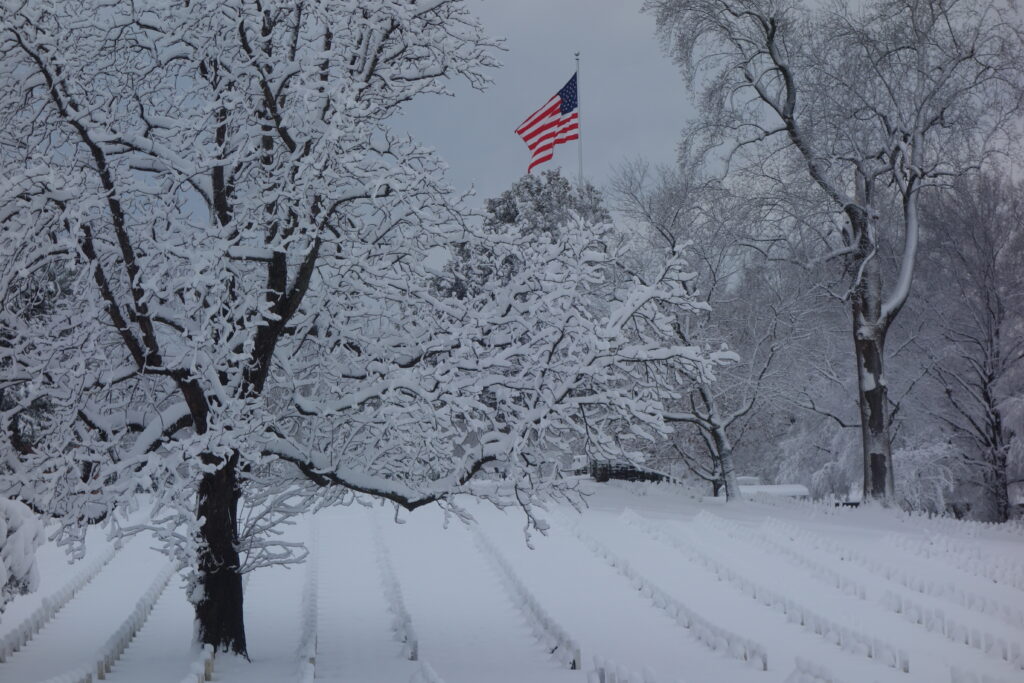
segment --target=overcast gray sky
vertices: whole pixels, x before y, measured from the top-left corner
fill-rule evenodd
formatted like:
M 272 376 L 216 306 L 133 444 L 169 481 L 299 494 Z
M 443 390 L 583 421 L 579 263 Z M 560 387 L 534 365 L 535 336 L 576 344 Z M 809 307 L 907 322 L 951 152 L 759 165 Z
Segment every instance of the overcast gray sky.
M 470 0 L 469 4 L 491 35 L 505 38 L 507 50 L 498 55 L 504 66 L 492 74 L 494 84 L 482 94 L 458 82 L 455 98 L 429 97 L 413 102 L 395 128 L 410 131 L 421 143 L 435 147 L 450 166 L 449 179 L 458 188 L 477 187 L 477 201 L 499 194 L 526 171 L 530 153 L 513 129 L 561 88 L 574 72 L 574 51 L 581 51 L 581 97 L 585 176 L 597 185 L 604 185 L 612 168 L 628 157 L 642 156 L 656 163 L 673 163 L 682 126 L 692 112 L 681 76 L 655 39 L 653 18 L 640 13 L 641 0 Z M 576 142 L 557 146 L 553 161 L 538 167 L 535 172 L 561 165 L 566 176 L 576 178 L 577 160 Z

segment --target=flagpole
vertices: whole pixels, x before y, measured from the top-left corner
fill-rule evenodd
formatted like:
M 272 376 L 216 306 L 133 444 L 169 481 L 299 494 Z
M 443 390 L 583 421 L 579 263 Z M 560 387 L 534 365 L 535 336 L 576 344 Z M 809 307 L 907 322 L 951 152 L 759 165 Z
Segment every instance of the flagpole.
M 583 183 L 583 154 L 582 131 L 582 108 L 580 74 L 580 51 L 575 52 L 577 88 L 577 102 L 578 134 L 578 173 L 579 185 L 582 189 Z

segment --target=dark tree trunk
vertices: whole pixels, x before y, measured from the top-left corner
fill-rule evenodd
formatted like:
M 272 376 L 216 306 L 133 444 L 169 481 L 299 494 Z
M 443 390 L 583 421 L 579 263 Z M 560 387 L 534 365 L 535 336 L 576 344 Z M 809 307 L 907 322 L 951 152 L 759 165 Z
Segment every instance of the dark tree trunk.
M 217 471 L 204 473 L 199 486 L 197 515 L 204 520 L 201 527 L 202 548 L 198 559 L 199 579 L 201 596 L 195 607 L 199 643 L 212 645 L 215 650 L 236 653 L 247 657 L 247 651 L 243 615 L 243 598 L 238 541 L 237 513 L 240 493 L 236 472 L 236 458 L 232 457 Z
M 718 453 L 722 475 L 721 482 L 724 487 L 727 501 L 737 501 L 742 500 L 742 494 L 736 478 L 734 466 L 732 447 L 725 433 L 724 427 L 716 429 L 716 442 L 718 446 Z
M 992 521 L 999 522 L 1007 522 L 1010 518 L 1010 505 L 1008 491 L 1008 480 L 1005 465 L 1001 468 L 997 468 L 993 470 L 989 487 L 991 491 L 992 505 L 993 509 L 992 513 L 993 517 Z M 1005 464 L 1005 456 L 1003 458 Z
M 995 441 L 991 450 L 989 468 L 986 468 L 985 485 L 988 491 L 991 502 L 991 511 L 992 521 L 1005 522 L 1010 519 L 1010 507 L 1007 470 L 1007 449 L 1001 437 Z
M 852 298 L 853 332 L 858 382 L 858 390 L 862 435 L 863 455 L 864 499 L 891 500 L 894 495 L 894 476 L 892 460 L 886 377 L 884 371 L 884 349 L 888 323 L 881 318 L 882 287 L 880 266 L 877 257 L 869 258 L 862 263 L 861 280 Z
M 987 415 L 987 468 L 985 482 L 991 501 L 992 521 L 1005 522 L 1010 519 L 1009 483 L 1007 471 L 1008 463 L 1009 440 L 1004 432 L 1003 417 L 994 387 L 998 380 L 996 373 L 989 371 L 982 389 L 982 397 Z M 999 340 L 1001 323 L 994 325 L 994 333 L 989 336 L 993 339 L 991 348 L 995 351 L 989 355 L 996 356 L 997 360 L 991 362 L 992 366 L 1001 365 Z
M 710 428 L 706 428 L 705 438 L 713 460 L 717 461 L 721 476 L 716 486 L 715 494 L 717 498 L 719 488 L 724 487 L 727 502 L 742 500 L 742 495 L 736 479 L 732 444 L 727 432 L 730 422 L 722 417 L 713 393 L 707 385 L 701 384 L 699 388 L 699 393 L 707 411 L 707 422 Z

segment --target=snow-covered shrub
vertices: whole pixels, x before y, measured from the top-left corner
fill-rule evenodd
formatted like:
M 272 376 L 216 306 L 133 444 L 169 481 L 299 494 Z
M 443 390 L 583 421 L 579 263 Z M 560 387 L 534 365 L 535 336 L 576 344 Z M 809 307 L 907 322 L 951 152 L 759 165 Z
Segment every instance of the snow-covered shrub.
M 778 457 L 779 467 L 776 477 L 779 483 L 803 484 L 807 486 L 813 499 L 818 499 L 830 496 L 842 500 L 848 496 L 851 486 L 862 482 L 859 434 L 857 430 L 839 428 L 828 422 L 822 422 L 813 429 L 798 430 L 778 442 Z
M 1010 483 L 1009 500 L 1011 517 L 1021 517 L 1024 512 L 1024 507 L 1021 503 L 1023 494 L 1017 491 L 1024 492 L 1024 390 L 1019 394 L 1008 398 L 999 406 L 1002 412 L 1004 427 L 1007 433 L 1007 477 Z M 1020 380 L 1024 385 L 1024 376 Z M 1024 375 L 1024 371 L 1019 374 Z
M 899 502 L 906 509 L 937 513 L 945 512 L 950 501 L 950 495 L 959 482 L 963 480 L 965 475 L 963 455 L 953 445 L 943 442 L 934 442 L 915 447 L 906 447 L 895 450 L 893 458 L 896 489 Z
M 44 539 L 43 526 L 28 507 L 17 501 L 0 498 L 0 614 L 8 602 L 18 595 L 26 594 L 35 590 L 38 584 L 38 569 L 36 563 L 36 549 L 42 545 Z

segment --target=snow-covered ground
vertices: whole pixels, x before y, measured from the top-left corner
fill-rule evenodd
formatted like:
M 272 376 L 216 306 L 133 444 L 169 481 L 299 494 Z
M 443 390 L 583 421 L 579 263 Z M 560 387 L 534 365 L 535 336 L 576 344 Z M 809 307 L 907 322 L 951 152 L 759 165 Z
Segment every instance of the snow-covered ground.
M 252 662 L 218 654 L 211 681 L 261 683 L 312 680 L 334 683 L 563 683 L 595 681 L 623 683 L 788 683 L 832 681 L 854 683 L 1024 682 L 1024 536 L 1019 525 L 991 526 L 911 517 L 880 509 L 833 509 L 801 502 L 722 504 L 694 499 L 675 486 L 614 483 L 594 486 L 585 514 L 556 506 L 546 513 L 551 532 L 524 542 L 522 514 L 471 504 L 472 528 L 433 509 L 403 515 L 395 525 L 393 509 L 355 507 L 331 510 L 302 521 L 287 533 L 311 545 L 311 560 L 304 566 L 260 570 L 246 583 L 247 631 Z M 0 656 L 13 649 L 0 665 L 2 683 L 36 683 L 64 674 L 94 672 L 104 656 L 116 658 L 106 679 L 120 683 L 182 683 L 203 656 L 191 647 L 191 613 L 178 579 L 161 584 L 167 563 L 140 537 L 115 550 L 97 536 L 85 561 L 69 566 L 51 545 L 40 549 L 40 591 L 14 601 L 0 622 Z M 111 637 L 132 617 L 131 639 L 123 653 Z

